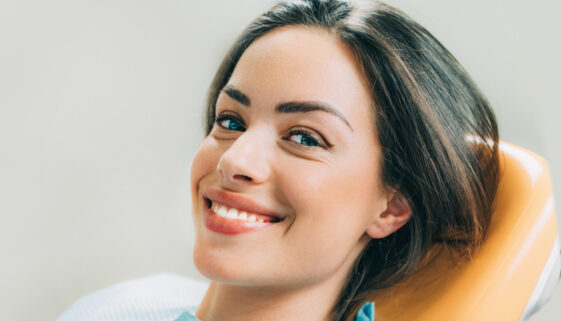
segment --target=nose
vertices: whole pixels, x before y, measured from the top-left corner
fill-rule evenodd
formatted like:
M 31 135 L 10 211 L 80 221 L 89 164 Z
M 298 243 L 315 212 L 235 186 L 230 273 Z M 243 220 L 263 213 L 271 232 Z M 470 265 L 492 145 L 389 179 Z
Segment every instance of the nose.
M 239 136 L 222 155 L 218 163 L 217 168 L 224 183 L 229 186 L 242 185 L 248 185 L 260 184 L 264 182 L 269 178 L 271 171 L 270 165 L 268 160 L 271 152 L 268 146 L 266 135 L 259 131 L 250 131 L 248 130 Z

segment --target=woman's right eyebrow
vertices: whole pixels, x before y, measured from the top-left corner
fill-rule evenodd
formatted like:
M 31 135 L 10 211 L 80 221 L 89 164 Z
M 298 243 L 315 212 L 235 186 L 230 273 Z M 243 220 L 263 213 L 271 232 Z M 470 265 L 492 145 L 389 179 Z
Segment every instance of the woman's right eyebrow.
M 321 111 L 326 112 L 339 118 L 353 131 L 353 129 L 349 121 L 344 116 L 344 115 L 335 108 L 326 103 L 313 101 L 293 101 L 280 104 L 276 110 L 281 113 L 305 113 L 315 111 Z M 221 90 L 224 92 L 231 98 L 246 107 L 250 107 L 251 103 L 250 98 L 232 85 L 227 85 Z
M 221 90 L 224 92 L 233 99 L 240 103 L 241 104 L 247 107 L 250 107 L 251 103 L 250 99 L 244 94 L 232 85 L 227 85 Z

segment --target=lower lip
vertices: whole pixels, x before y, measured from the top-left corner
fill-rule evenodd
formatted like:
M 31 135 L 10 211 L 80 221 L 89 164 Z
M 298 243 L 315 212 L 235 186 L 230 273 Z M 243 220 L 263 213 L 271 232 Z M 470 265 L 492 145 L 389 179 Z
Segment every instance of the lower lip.
M 217 233 L 228 235 L 235 235 L 244 233 L 248 233 L 260 230 L 268 227 L 278 223 L 270 223 L 250 222 L 237 219 L 230 219 L 219 216 L 206 206 L 204 208 L 205 217 L 204 218 L 205 225 L 208 229 Z

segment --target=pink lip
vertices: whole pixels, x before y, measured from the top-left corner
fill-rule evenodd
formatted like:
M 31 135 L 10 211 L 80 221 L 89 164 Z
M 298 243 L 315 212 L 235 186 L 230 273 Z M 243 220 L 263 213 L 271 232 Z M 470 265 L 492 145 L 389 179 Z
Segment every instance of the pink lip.
M 208 229 L 221 234 L 232 235 L 253 232 L 273 225 L 282 220 L 282 216 L 270 209 L 246 197 L 216 188 L 208 188 L 203 194 L 206 202 L 204 210 L 204 221 L 205 225 Z M 235 219 L 229 219 L 219 216 L 210 209 L 207 200 L 220 203 L 228 207 L 232 207 L 254 214 L 261 216 L 265 216 L 265 222 L 252 222 Z M 272 218 L 277 222 L 269 222 Z
M 203 193 L 203 197 L 210 200 L 226 205 L 228 207 L 233 207 L 243 211 L 249 212 L 262 215 L 270 216 L 279 220 L 283 220 L 283 216 L 271 209 L 253 200 L 242 195 L 226 191 L 218 188 L 210 187 Z

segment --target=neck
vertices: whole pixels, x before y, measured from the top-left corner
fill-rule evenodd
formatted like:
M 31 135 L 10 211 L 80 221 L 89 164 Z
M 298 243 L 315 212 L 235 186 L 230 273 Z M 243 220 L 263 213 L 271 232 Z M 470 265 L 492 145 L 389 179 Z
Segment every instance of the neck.
M 238 286 L 215 282 L 212 282 L 202 302 L 197 311 L 196 316 L 203 321 L 242 321 L 267 320 L 271 321 L 294 320 L 306 320 L 329 321 L 331 311 L 335 304 L 344 283 L 345 277 L 337 282 L 326 282 L 298 288 L 281 288 Z

